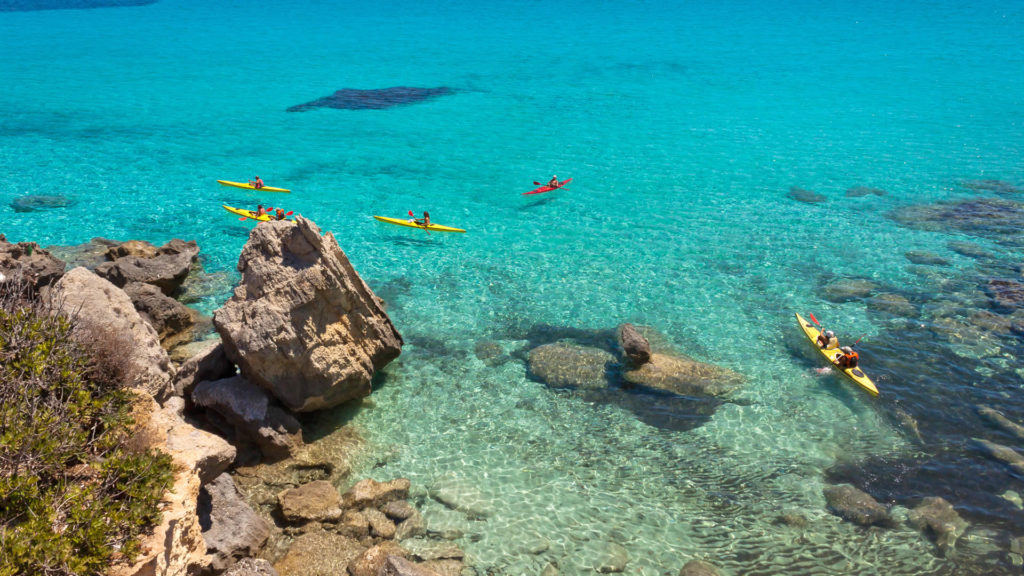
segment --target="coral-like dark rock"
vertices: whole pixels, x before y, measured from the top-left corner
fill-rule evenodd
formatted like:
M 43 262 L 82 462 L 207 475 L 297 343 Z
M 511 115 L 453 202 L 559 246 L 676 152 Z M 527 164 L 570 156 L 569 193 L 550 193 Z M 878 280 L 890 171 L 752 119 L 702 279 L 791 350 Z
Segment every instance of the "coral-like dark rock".
M 795 186 L 790 188 L 787 196 L 795 200 L 806 203 L 821 203 L 827 201 L 827 197 L 814 191 L 803 189 Z

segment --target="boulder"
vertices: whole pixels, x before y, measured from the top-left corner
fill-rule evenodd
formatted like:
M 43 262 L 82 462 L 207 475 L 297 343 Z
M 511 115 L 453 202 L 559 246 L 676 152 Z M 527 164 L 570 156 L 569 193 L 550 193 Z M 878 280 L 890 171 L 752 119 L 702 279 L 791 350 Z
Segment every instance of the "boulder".
M 651 347 L 648 341 L 632 324 L 624 323 L 618 327 L 617 334 L 619 345 L 623 352 L 633 366 L 639 366 L 649 361 L 651 357 Z
M 220 338 L 201 343 L 201 348 L 180 366 L 173 381 L 173 387 L 175 395 L 191 399 L 192 392 L 198 383 L 204 381 L 214 381 L 230 377 L 236 374 L 236 367 L 227 360 Z
M 192 400 L 196 405 L 214 411 L 225 419 L 233 428 L 239 439 L 253 442 L 258 445 L 263 455 L 272 460 L 279 460 L 287 457 L 302 444 L 302 432 L 299 423 L 292 415 L 273 403 L 265 391 L 239 376 L 219 380 L 199 382 L 192 394 Z
M 477 358 L 486 365 L 492 367 L 502 364 L 510 359 L 505 353 L 504 349 L 499 343 L 488 340 L 476 342 L 474 349 L 474 353 Z
M 962 519 L 949 502 L 940 497 L 930 497 L 924 499 L 922 503 L 909 512 L 908 517 L 910 523 L 934 540 L 938 550 L 944 554 L 953 547 L 956 541 L 964 532 L 969 524 Z
M 330 517 L 339 518 L 341 514 L 340 508 L 341 498 L 336 488 L 329 482 L 321 480 L 308 483 L 296 488 L 284 490 L 278 494 L 278 500 L 282 516 L 287 522 L 295 522 L 322 521 Z
M 266 560 L 262 559 L 245 558 L 232 565 L 222 576 L 279 576 L 278 572 L 274 569 L 272 564 Z
M 460 511 L 471 519 L 482 519 L 492 515 L 490 499 L 484 497 L 476 486 L 472 483 L 453 472 L 448 472 L 435 480 L 428 488 L 428 493 L 431 498 L 451 509 Z
M 833 513 L 846 520 L 864 526 L 889 526 L 893 523 L 888 509 L 866 493 L 848 484 L 827 486 L 823 491 L 828 505 Z
M 973 438 L 974 445 L 984 454 L 990 458 L 1003 463 L 1017 476 L 1024 478 L 1024 457 L 1012 448 L 986 440 L 978 438 Z
M 531 375 L 550 386 L 557 388 L 570 388 L 593 389 L 605 388 L 608 383 L 607 370 L 617 362 L 611 353 L 598 348 L 563 342 L 557 342 L 539 346 L 530 350 L 528 364 Z
M 427 530 L 426 523 L 419 511 L 414 510 L 412 515 L 397 524 L 396 530 L 394 538 L 397 540 L 403 540 L 425 534 Z
M 979 415 L 997 427 L 1016 438 L 1018 441 L 1024 441 L 1024 426 L 1012 421 L 999 411 L 987 406 L 980 406 L 977 410 Z
M 407 553 L 401 546 L 393 541 L 387 540 L 366 550 L 356 558 L 349 563 L 348 570 L 351 576 L 377 576 L 390 556 L 406 557 Z
M 858 300 L 869 297 L 878 287 L 873 283 L 867 280 L 851 278 L 838 280 L 827 285 L 822 289 L 822 294 L 825 299 L 837 303 L 843 303 Z
M 713 566 L 705 562 L 698 560 L 690 560 L 681 569 L 678 576 L 720 576 L 720 572 Z
M 411 482 L 404 477 L 387 482 L 381 482 L 371 479 L 365 479 L 358 482 L 343 495 L 342 499 L 344 507 L 359 509 L 370 507 L 376 508 L 389 502 L 408 498 Z
M 78 267 L 68 272 L 52 286 L 51 296 L 60 306 L 60 311 L 76 316 L 77 325 L 75 329 L 87 340 L 105 349 L 96 351 L 125 360 L 125 375 L 131 387 L 142 389 L 161 402 L 170 395 L 173 369 L 166 351 L 161 347 L 157 333 L 137 312 L 131 300 L 124 291 L 82 267 Z
M 912 263 L 920 265 L 928 265 L 949 266 L 949 261 L 948 260 L 939 255 L 929 251 L 913 250 L 905 253 L 905 257 Z
M 195 325 L 199 316 L 198 312 L 165 295 L 160 289 L 153 285 L 136 282 L 132 282 L 124 286 L 124 291 L 131 299 L 136 309 L 143 318 L 153 326 L 165 348 L 170 348 L 183 339 L 191 339 L 190 331 Z
M 320 236 L 320 230 L 309 220 L 299 217 L 294 221 L 277 221 L 261 223 L 252 231 L 240 257 L 238 268 L 242 275 L 241 283 L 230 300 L 214 314 L 214 323 L 223 340 L 227 355 L 250 381 L 268 390 L 293 411 L 304 412 L 326 408 L 369 395 L 373 375 L 401 353 L 402 339 L 385 312 L 382 303 L 359 277 L 331 234 Z
M 36 289 L 53 284 L 65 273 L 65 263 L 33 242 L 8 243 L 4 236 L 0 233 L 0 276 L 8 278 L 15 278 L 20 274 Z
M 334 528 L 338 533 L 360 540 L 369 536 L 370 528 L 368 519 L 361 511 L 353 510 L 344 510 L 341 519 Z
M 186 242 L 175 239 L 158 249 L 155 256 L 148 258 L 133 256 L 125 256 L 111 262 L 106 262 L 96 267 L 95 273 L 122 288 L 133 281 L 154 285 L 168 296 L 175 294 L 185 280 L 198 255 L 199 249 L 195 241 Z
M 396 533 L 396 524 L 382 512 L 375 508 L 368 508 L 362 511 L 368 521 L 370 532 L 373 536 L 388 539 L 394 538 Z
M 680 355 L 669 355 L 656 353 L 651 355 L 650 361 L 636 369 L 623 372 L 625 380 L 634 385 L 657 389 L 685 396 L 718 396 L 730 393 L 739 387 L 743 381 L 743 376 L 728 369 L 705 363 Z
M 594 569 L 599 573 L 603 574 L 624 572 L 629 559 L 628 551 L 622 546 L 613 542 L 606 542 L 602 548 L 598 557 L 594 565 Z
M 367 549 L 357 541 L 348 537 L 324 531 L 317 531 L 304 534 L 296 538 L 283 557 L 274 566 L 280 576 L 344 576 L 349 565 L 357 559 Z
M 140 240 L 131 240 L 123 242 L 117 243 L 107 247 L 106 254 L 107 260 L 112 261 L 125 257 L 154 258 L 158 253 L 158 248 L 149 242 Z
M 406 500 L 396 500 L 395 501 L 389 502 L 381 507 L 381 511 L 391 518 L 400 521 L 411 517 L 416 513 L 416 509 L 411 506 Z
M 225 570 L 239 560 L 256 555 L 268 540 L 270 533 L 270 527 L 247 503 L 239 491 L 231 475 L 225 473 L 203 486 L 199 501 L 199 514 L 211 567 L 216 572 Z
M 795 200 L 806 203 L 821 203 L 827 201 L 827 197 L 814 191 L 803 189 L 795 186 L 790 188 L 787 196 Z
M 424 566 L 419 565 L 400 556 L 388 556 L 380 569 L 379 576 L 439 576 L 438 573 Z

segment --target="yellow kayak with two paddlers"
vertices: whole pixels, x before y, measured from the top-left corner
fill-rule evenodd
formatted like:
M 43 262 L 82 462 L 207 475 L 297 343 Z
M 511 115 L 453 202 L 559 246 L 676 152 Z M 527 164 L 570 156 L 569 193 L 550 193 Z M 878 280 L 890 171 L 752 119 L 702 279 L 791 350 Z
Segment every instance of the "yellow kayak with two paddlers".
M 255 211 L 232 207 L 225 205 L 221 205 L 224 209 L 233 214 L 262 222 L 266 221 L 277 220 L 277 218 L 271 214 L 267 213 L 257 216 Z
M 257 188 L 250 183 L 237 182 L 222 180 L 216 180 L 220 184 L 226 186 L 234 187 L 252 190 L 254 191 L 269 192 L 289 193 L 292 191 L 288 189 L 265 186 Z
M 835 369 L 843 374 L 873 396 L 879 396 L 879 391 L 873 382 L 859 367 L 847 368 L 841 368 L 838 364 L 838 358 L 842 356 L 843 352 L 838 348 L 833 348 L 829 349 L 823 348 L 818 344 L 818 337 L 821 332 L 815 324 L 803 318 L 798 313 L 794 315 L 805 335 L 817 351 L 824 356 Z
M 432 223 L 426 226 L 409 219 L 403 219 L 384 217 L 375 215 L 372 217 L 379 221 L 400 226 L 422 229 L 423 230 L 441 232 L 452 232 L 463 233 L 467 230 L 440 225 Z

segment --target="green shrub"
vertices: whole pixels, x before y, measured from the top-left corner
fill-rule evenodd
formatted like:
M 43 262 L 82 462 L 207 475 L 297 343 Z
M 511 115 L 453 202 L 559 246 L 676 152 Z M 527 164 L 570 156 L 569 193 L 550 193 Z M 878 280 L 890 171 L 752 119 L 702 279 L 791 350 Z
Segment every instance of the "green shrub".
M 51 315 L 25 286 L 11 281 L 0 283 L 0 576 L 27 574 L 102 574 L 116 561 L 130 561 L 138 552 L 138 535 L 159 521 L 159 501 L 172 482 L 171 458 L 163 453 L 135 446 L 131 412 L 132 394 L 124 388 L 120 368 L 110 366 L 112 356 L 94 352 L 105 340 L 75 332 L 72 320 L 60 315 Z

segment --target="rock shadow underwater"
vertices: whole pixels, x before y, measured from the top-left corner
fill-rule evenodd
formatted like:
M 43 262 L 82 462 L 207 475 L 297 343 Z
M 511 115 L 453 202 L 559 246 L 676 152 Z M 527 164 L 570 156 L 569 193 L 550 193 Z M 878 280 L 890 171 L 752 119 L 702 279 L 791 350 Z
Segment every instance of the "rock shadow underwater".
M 454 94 L 455 90 L 448 87 L 425 88 L 398 86 L 388 88 L 367 90 L 359 89 L 345 89 L 337 90 L 334 94 L 288 108 L 287 112 L 299 112 L 322 108 L 328 108 L 352 110 L 379 110 L 413 104 L 442 96 Z

